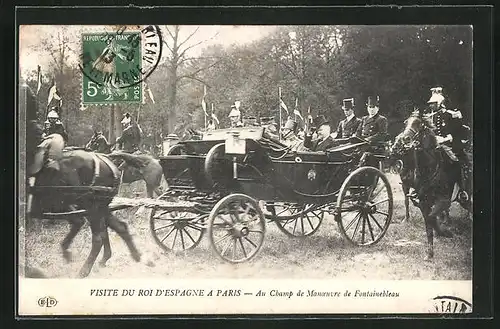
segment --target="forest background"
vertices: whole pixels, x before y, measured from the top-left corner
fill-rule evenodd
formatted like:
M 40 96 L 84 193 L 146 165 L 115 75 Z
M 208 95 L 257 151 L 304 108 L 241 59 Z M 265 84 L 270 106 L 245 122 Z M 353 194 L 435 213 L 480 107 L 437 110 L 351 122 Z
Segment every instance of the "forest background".
M 229 43 L 218 39 L 217 32 L 204 39 L 198 36 L 207 34 L 204 26 L 162 26 L 163 44 L 163 57 L 155 72 L 146 80 L 155 102 L 146 95 L 143 104 L 107 106 L 83 106 L 81 102 L 82 74 L 74 59 L 78 58 L 80 34 L 75 27 L 58 27 L 50 38 L 42 38 L 20 50 L 33 61 L 38 55 L 49 60 L 41 67 L 42 83 L 37 99 L 39 108 L 46 109 L 49 90 L 55 80 L 62 101 L 62 119 L 69 134 L 69 144 L 81 146 L 88 142 L 95 129 L 101 129 L 112 141 L 121 134 L 120 119 L 127 111 L 137 118 L 144 133 L 144 147 L 151 150 L 170 132 L 182 137 L 188 128 L 202 129 L 205 124 L 205 116 L 201 103 L 206 88 L 207 111 L 210 115 L 213 108 L 221 127 L 228 127 L 230 106 L 237 100 L 241 101 L 242 116 L 260 117 L 273 116 L 279 120 L 279 100 L 278 89 L 281 88 L 281 96 L 292 116 L 295 105 L 305 119 L 309 108 L 313 116 L 324 114 L 331 122 L 334 131 L 339 121 L 343 119 L 342 99 L 355 98 L 355 112 L 358 117 L 366 115 L 366 98 L 371 95 L 380 95 L 380 113 L 389 119 L 389 133 L 393 137 L 400 132 L 404 121 L 415 107 L 425 108 L 433 87 L 442 85 L 448 108 L 457 108 L 462 111 L 466 124 L 472 125 L 472 73 L 473 59 L 472 26 L 274 26 L 259 30 L 260 35 L 250 41 Z M 24 64 L 21 59 L 20 80 L 26 81 L 32 90 L 37 91 L 37 69 Z

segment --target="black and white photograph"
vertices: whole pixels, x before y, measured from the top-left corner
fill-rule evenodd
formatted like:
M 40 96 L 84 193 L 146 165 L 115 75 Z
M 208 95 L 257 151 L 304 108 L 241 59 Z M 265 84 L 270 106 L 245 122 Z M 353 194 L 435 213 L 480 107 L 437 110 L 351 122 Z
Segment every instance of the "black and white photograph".
M 469 25 L 21 25 L 18 38 L 18 119 L 26 123 L 20 131 L 19 284 L 20 315 L 66 314 L 347 313 L 468 313 L 472 311 L 473 247 L 473 27 Z

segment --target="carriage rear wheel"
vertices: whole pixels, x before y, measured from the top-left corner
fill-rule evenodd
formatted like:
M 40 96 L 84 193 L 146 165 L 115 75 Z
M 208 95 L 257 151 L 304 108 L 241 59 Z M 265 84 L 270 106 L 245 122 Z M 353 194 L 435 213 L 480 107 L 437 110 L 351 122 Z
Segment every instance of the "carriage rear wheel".
M 150 220 L 150 229 L 155 242 L 164 250 L 168 252 L 173 251 L 182 251 L 194 249 L 200 242 L 205 232 L 204 223 L 208 214 L 202 214 L 192 211 L 180 211 L 164 210 L 159 207 L 155 207 L 151 213 Z M 160 201 L 165 197 L 159 196 Z
M 269 218 L 275 221 L 276 224 L 280 231 L 290 237 L 303 237 L 312 235 L 319 229 L 324 217 L 324 211 L 316 209 L 315 205 L 308 205 L 289 203 L 282 204 L 274 204 L 268 206 L 272 214 Z
M 351 243 L 355 245 L 362 246 L 374 245 L 380 241 L 387 231 L 391 221 L 393 213 L 393 198 L 391 186 L 386 176 L 378 169 L 371 167 L 361 167 L 352 172 L 343 183 L 340 190 L 337 201 L 335 217 L 342 235 Z
M 208 218 L 208 232 L 212 248 L 219 258 L 230 263 L 239 263 L 247 261 L 255 257 L 260 250 L 263 244 L 265 232 L 265 217 L 256 200 L 244 194 L 232 194 L 225 197 L 218 202 L 212 210 Z

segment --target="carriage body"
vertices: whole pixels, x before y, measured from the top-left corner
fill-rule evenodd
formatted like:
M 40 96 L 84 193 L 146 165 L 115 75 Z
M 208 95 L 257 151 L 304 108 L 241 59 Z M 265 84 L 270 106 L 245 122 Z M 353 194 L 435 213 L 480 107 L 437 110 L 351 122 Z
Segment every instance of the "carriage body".
M 249 127 L 247 128 L 224 129 L 206 133 L 201 140 L 190 140 L 180 142 L 171 149 L 168 155 L 161 157 L 160 161 L 168 184 L 171 189 L 187 190 L 189 189 L 207 193 L 219 192 L 223 194 L 242 193 L 258 200 L 321 204 L 335 201 L 337 193 L 346 177 L 358 166 L 362 154 L 367 148 L 367 143 L 360 140 L 356 143 L 341 146 L 325 152 L 293 151 L 282 143 L 266 138 L 261 127 Z
M 379 169 L 377 157 L 366 158 L 371 146 L 365 140 L 353 138 L 344 144 L 324 152 L 296 151 L 279 141 L 269 138 L 261 126 L 217 130 L 205 133 L 201 140 L 182 141 L 170 148 L 160 160 L 169 189 L 160 199 L 196 202 L 196 207 L 179 212 L 171 212 L 158 209 L 152 212 L 150 223 L 155 241 L 166 251 L 191 249 L 198 245 L 205 231 L 208 231 L 212 247 L 221 259 L 234 263 L 250 260 L 256 255 L 263 243 L 266 221 L 274 222 L 281 231 L 291 237 L 305 237 L 316 233 L 325 216 L 332 215 L 337 222 L 343 236 L 355 245 L 368 245 L 377 243 L 385 233 L 392 216 L 392 193 L 386 177 Z M 377 201 L 372 197 L 378 186 L 387 193 L 387 198 Z M 375 216 L 377 212 L 386 215 L 384 221 L 367 218 Z M 380 202 L 388 202 L 387 210 L 380 211 Z M 228 247 L 233 249 L 232 255 L 228 255 Z

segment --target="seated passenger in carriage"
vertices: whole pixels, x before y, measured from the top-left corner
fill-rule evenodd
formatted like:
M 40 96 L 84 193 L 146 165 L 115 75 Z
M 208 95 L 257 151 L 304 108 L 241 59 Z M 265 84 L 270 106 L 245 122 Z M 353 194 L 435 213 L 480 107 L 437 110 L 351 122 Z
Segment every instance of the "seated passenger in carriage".
M 387 139 L 388 123 L 387 118 L 379 114 L 379 95 L 375 98 L 370 96 L 368 99 L 366 106 L 367 106 L 368 115 L 363 117 L 356 131 L 356 136 L 364 139 L 376 146 L 381 143 L 386 141 Z
M 289 117 L 282 129 L 281 133 L 282 137 L 282 142 L 287 145 L 291 146 L 292 150 L 300 150 L 303 142 L 303 140 L 298 137 L 296 133 L 297 129 L 297 122 L 296 122 L 290 117 Z
M 58 109 L 57 107 L 52 107 L 47 116 L 44 129 L 42 142 L 38 146 L 33 165 L 29 170 L 29 175 L 36 173 L 44 164 L 49 170 L 60 171 L 59 161 L 62 156 L 62 152 L 65 145 L 68 141 L 68 136 L 62 123 L 59 118 Z
M 355 135 L 361 123 L 361 119 L 357 118 L 354 113 L 354 101 L 353 97 L 348 99 L 344 99 L 342 109 L 345 115 L 345 119 L 341 120 L 338 125 L 335 140 L 342 139 L 347 139 Z
M 335 146 L 334 140 L 331 136 L 331 128 L 330 124 L 326 118 L 322 114 L 313 120 L 313 125 L 310 130 L 306 133 L 304 141 L 304 147 L 305 147 L 312 151 L 325 151 Z M 316 140 L 312 140 L 312 136 L 315 131 L 318 137 Z
M 96 128 L 92 137 L 85 147 L 86 149 L 99 153 L 109 153 L 110 151 L 111 146 L 108 142 L 101 129 L 97 128 Z

